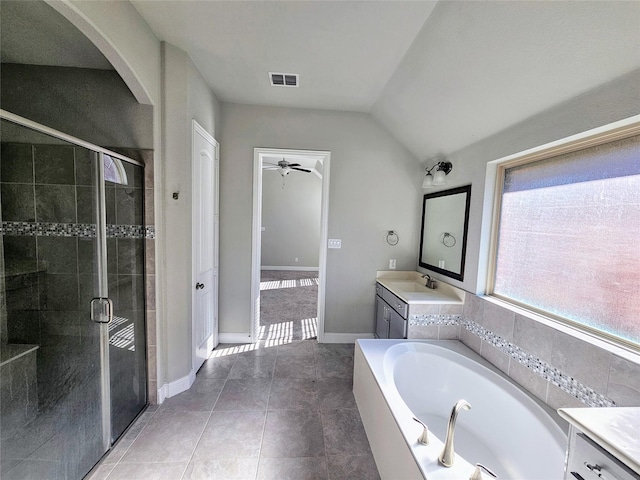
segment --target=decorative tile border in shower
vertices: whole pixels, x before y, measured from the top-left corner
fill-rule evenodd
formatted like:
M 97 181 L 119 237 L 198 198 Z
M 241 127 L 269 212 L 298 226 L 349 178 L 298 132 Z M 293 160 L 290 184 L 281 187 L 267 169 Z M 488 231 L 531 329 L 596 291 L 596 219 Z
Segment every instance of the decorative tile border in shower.
M 23 222 L 17 222 L 3 221 L 0 230 L 0 235 L 15 236 L 35 236 L 58 237 L 71 237 L 92 238 L 96 237 L 96 224 L 72 223 Z M 107 238 L 140 238 L 155 239 L 155 226 L 121 225 L 113 225 L 109 224 L 106 227 Z
M 130 225 L 115 225 L 107 224 L 106 228 L 107 238 L 146 238 L 146 234 L 147 232 L 146 227 L 142 226 Z
M 591 407 L 615 407 L 615 402 L 604 395 L 600 394 L 568 375 L 529 353 L 518 346 L 506 340 L 502 337 L 486 329 L 474 321 L 466 319 L 459 315 L 411 315 L 409 319 L 409 326 L 451 326 L 460 325 L 468 331 L 515 360 L 565 392 Z

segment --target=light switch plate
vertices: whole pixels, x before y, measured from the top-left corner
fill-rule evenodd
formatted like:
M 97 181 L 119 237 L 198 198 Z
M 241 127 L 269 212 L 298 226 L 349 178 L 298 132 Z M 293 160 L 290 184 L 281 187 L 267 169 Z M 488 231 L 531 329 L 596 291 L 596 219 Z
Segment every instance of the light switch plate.
M 328 248 L 331 249 L 340 249 L 341 247 L 341 239 L 329 239 L 328 242 Z

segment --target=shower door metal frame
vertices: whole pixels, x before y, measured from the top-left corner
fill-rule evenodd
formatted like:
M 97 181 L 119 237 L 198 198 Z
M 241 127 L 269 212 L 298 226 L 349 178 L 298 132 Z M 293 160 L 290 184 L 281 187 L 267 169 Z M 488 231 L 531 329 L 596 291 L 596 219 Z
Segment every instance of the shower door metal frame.
M 0 118 L 59 139 L 85 148 L 98 155 L 97 159 L 93 155 L 91 160 L 97 160 L 96 179 L 98 192 L 95 198 L 96 224 L 98 285 L 100 297 L 108 298 L 106 215 L 106 197 L 104 175 L 104 161 L 105 155 L 145 168 L 143 163 L 104 148 L 95 145 L 12 113 L 5 110 L 0 109 Z M 111 447 L 111 433 L 112 428 L 111 413 L 111 395 L 109 349 L 109 322 L 98 321 L 100 330 L 100 351 L 101 403 L 102 439 L 105 454 Z

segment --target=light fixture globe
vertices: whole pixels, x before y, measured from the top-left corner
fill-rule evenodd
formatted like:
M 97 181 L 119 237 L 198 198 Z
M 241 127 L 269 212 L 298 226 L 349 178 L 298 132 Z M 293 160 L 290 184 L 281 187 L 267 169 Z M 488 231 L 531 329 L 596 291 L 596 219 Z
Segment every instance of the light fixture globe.
M 428 172 L 423 179 L 422 188 L 428 188 L 433 186 L 434 179 L 433 175 L 429 172 Z
M 432 181 L 433 186 L 437 186 L 446 185 L 447 181 L 446 180 L 446 173 L 442 170 L 437 170 L 434 175 L 433 178 L 433 183 Z

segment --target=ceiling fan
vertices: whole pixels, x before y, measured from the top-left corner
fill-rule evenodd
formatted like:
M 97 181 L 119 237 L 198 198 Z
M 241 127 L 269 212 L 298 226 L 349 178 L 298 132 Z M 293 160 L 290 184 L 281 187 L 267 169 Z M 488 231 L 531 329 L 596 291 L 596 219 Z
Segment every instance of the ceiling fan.
M 283 178 L 287 175 L 293 170 L 302 172 L 311 173 L 311 170 L 303 168 L 301 168 L 301 164 L 297 163 L 289 163 L 284 158 L 276 164 L 264 163 L 267 167 L 262 167 L 267 170 L 278 170 Z

